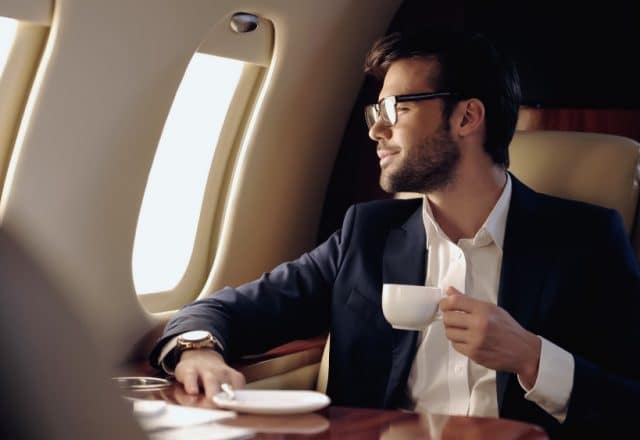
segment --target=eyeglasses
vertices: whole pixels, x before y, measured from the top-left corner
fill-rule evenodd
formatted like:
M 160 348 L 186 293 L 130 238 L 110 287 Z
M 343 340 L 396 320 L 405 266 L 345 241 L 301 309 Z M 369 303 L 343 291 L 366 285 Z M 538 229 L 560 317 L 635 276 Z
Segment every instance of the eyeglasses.
M 384 125 L 388 127 L 394 126 L 397 121 L 397 113 L 396 106 L 397 102 L 416 101 L 451 96 L 456 95 L 451 92 L 433 92 L 429 93 L 410 94 L 385 97 L 375 104 L 370 104 L 365 107 L 365 119 L 369 129 L 380 119 Z

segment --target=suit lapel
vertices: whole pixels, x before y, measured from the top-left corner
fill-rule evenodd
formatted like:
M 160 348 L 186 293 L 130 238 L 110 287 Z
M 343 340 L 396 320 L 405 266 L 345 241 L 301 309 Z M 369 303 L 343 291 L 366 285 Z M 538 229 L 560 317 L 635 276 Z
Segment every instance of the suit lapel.
M 422 219 L 422 205 L 421 205 L 402 226 L 390 231 L 386 240 L 383 258 L 383 283 L 389 283 L 423 285 L 425 281 L 425 269 L 426 244 L 425 231 Z
M 536 193 L 524 185 L 512 175 L 511 177 L 513 187 L 505 234 L 498 300 L 498 305 L 504 309 L 525 328 L 535 332 L 535 321 L 544 280 L 548 271 L 549 257 L 544 255 L 544 239 L 539 227 L 540 223 L 536 221 L 536 207 L 538 200 Z M 508 381 L 515 380 L 515 375 L 505 372 L 499 371 L 496 378 L 498 406 L 501 410 Z
M 422 219 L 422 205 L 421 205 L 402 226 L 391 230 L 388 235 L 383 256 L 383 283 L 423 285 L 425 281 L 426 261 L 426 244 L 425 231 Z M 395 406 L 401 401 L 412 361 L 415 354 L 418 332 L 414 331 L 392 330 L 392 362 L 385 397 L 384 407 Z

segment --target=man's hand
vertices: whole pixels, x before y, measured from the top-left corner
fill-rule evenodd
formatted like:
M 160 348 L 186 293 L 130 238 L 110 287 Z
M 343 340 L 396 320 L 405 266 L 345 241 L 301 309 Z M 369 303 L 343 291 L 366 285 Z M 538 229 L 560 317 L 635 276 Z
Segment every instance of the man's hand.
M 541 342 L 539 338 L 519 325 L 505 310 L 493 304 L 467 297 L 454 288 L 450 287 L 446 290 L 447 296 L 440 301 L 440 308 L 442 312 L 446 335 L 457 351 L 465 355 L 477 363 L 491 369 L 516 373 L 525 386 L 529 389 L 534 385 L 536 380 L 541 349 Z
M 196 349 L 183 352 L 175 369 L 175 376 L 178 382 L 183 384 L 186 392 L 189 394 L 198 394 L 200 386 L 204 389 L 206 395 L 209 399 L 218 392 L 222 383 L 228 383 L 236 389 L 244 388 L 245 383 L 245 379 L 243 375 L 226 364 L 221 354 L 212 349 Z

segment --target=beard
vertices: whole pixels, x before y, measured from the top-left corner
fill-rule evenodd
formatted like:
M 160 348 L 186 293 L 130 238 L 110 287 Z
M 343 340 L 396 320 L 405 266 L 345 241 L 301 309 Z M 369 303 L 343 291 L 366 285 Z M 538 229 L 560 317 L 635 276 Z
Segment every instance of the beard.
M 380 185 L 384 191 L 391 193 L 400 192 L 413 192 L 428 193 L 444 188 L 453 180 L 455 168 L 460 158 L 460 151 L 458 146 L 452 139 L 445 127 L 441 126 L 435 134 L 427 138 L 419 145 L 404 148 L 407 153 L 404 157 L 400 157 L 396 159 L 399 163 L 391 163 L 387 168 L 381 170 L 380 179 Z

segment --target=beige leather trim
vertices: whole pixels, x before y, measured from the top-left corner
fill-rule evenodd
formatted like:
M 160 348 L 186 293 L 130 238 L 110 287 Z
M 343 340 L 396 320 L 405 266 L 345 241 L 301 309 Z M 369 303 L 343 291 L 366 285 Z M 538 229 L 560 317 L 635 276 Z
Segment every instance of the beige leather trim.
M 328 383 L 329 364 L 330 342 L 330 336 L 328 336 L 327 341 L 324 348 L 321 360 L 316 387 L 316 390 L 326 394 Z
M 320 366 L 319 362 L 314 364 L 299 368 L 285 373 L 248 383 L 246 388 L 251 389 L 292 389 L 313 390 L 317 380 L 318 373 Z
M 240 372 L 244 374 L 247 383 L 258 381 L 293 371 L 293 370 L 313 364 L 319 363 L 322 351 L 319 347 L 312 349 L 286 355 L 244 366 L 236 367 Z M 311 387 L 312 389 L 315 384 L 316 376 Z

